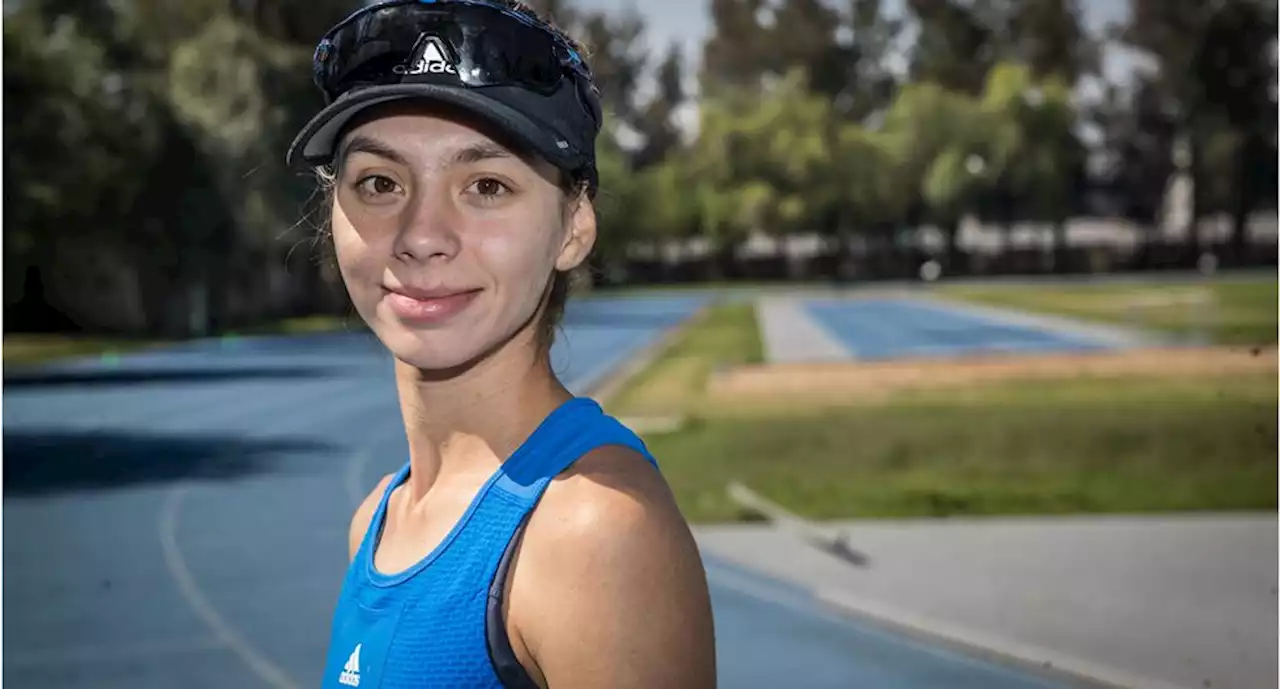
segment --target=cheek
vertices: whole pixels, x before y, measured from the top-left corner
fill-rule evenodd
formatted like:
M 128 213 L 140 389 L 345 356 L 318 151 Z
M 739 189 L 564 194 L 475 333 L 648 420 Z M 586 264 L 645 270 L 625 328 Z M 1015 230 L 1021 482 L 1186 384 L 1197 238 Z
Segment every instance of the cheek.
M 331 221 L 332 237 L 336 259 L 341 272 L 348 283 L 348 288 L 358 288 L 359 278 L 375 269 L 376 248 L 369 244 L 365 235 L 357 231 L 352 223 L 339 206 L 335 206 Z
M 476 253 L 484 263 L 487 270 L 500 284 L 502 290 L 532 293 L 532 298 L 536 301 L 542 283 L 554 269 L 558 246 L 554 241 L 554 230 L 529 228 L 525 229 L 486 233 L 478 236 L 475 245 Z

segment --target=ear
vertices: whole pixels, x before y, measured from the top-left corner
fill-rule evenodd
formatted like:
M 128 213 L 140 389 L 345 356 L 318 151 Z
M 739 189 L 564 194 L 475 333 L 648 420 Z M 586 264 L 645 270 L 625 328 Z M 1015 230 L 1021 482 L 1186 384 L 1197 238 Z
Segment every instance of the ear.
M 567 218 L 568 226 L 562 246 L 556 261 L 556 270 L 563 272 L 569 271 L 577 267 L 587 258 L 594 246 L 597 235 L 597 219 L 592 200 L 584 193 L 579 193 Z

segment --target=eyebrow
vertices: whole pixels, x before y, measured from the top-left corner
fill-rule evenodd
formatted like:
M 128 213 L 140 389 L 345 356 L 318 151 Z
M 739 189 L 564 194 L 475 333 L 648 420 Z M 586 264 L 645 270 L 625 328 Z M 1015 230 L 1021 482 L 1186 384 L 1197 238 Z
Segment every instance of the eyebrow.
M 410 165 L 402 154 L 387 144 L 366 135 L 357 135 L 350 138 L 342 147 L 337 158 L 343 166 L 350 156 L 358 152 L 366 153 L 387 159 L 404 166 Z M 453 164 L 472 164 L 487 160 L 516 158 L 512 152 L 498 145 L 486 142 L 468 146 L 458 151 L 453 158 Z
M 384 143 L 373 138 L 363 135 L 355 135 L 345 142 L 341 149 L 337 159 L 343 168 L 350 156 L 358 152 L 366 153 L 387 159 L 401 165 L 408 166 L 408 162 L 398 151 Z
M 454 162 L 458 164 L 470 164 L 492 159 L 515 158 L 513 154 L 505 148 L 489 143 L 479 143 L 462 149 L 455 155 Z

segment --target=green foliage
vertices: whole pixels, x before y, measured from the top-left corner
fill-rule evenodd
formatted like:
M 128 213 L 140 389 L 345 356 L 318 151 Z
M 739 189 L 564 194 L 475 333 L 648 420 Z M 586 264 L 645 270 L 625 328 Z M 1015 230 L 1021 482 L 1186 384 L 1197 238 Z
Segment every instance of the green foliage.
M 199 32 L 175 46 L 169 61 L 167 95 L 177 118 L 191 133 L 201 151 L 217 160 L 218 185 L 223 195 L 236 200 L 237 225 L 260 243 L 271 243 L 273 236 L 294 222 L 298 206 L 297 194 L 290 194 L 292 180 L 283 166 L 283 151 L 293 130 L 295 103 L 278 98 L 282 90 L 300 96 L 307 84 L 305 76 L 308 63 L 303 52 L 264 38 L 256 30 L 229 16 L 221 16 L 203 26 Z
M 1122 213 L 1142 223 L 1155 222 L 1173 166 L 1169 150 L 1176 139 L 1191 143 L 1198 213 L 1228 211 L 1241 227 L 1247 213 L 1275 200 L 1274 69 L 1267 61 L 1274 32 L 1273 1 L 1229 0 L 1211 4 L 1131 0 L 1133 18 L 1122 39 L 1152 56 L 1161 69 L 1083 112 L 1074 86 L 1096 68 L 1096 43 L 1081 29 L 1080 4 L 1073 0 L 909 0 L 902 15 L 883 0 L 817 1 L 712 0 L 713 29 L 697 61 L 674 47 L 649 55 L 645 17 L 637 11 L 609 14 L 545 0 L 537 4 L 583 44 L 603 90 L 609 121 L 598 145 L 600 256 L 606 262 L 624 260 L 632 242 L 703 237 L 722 257 L 751 234 L 818 233 L 843 239 L 901 237 L 923 221 L 952 231 L 967 214 L 1007 226 L 1027 219 L 1060 225 L 1081 207 L 1088 150 L 1076 136 L 1086 116 L 1103 129 L 1100 148 L 1114 162 L 1095 179 L 1122 199 Z M 354 6 L 352 0 L 55 2 L 30 0 L 5 12 L 5 192 L 8 203 L 6 308 L 27 298 L 64 312 L 84 328 L 180 335 L 202 289 L 210 293 L 212 319 L 229 322 L 332 307 L 305 219 L 315 180 L 283 168 L 283 154 L 294 133 L 319 106 L 308 66 L 315 37 Z M 677 127 L 689 99 L 683 82 L 690 62 L 702 63 L 696 132 Z M 909 78 L 903 83 L 893 65 L 905 25 L 920 28 L 906 54 Z M 28 267 L 39 270 L 44 294 L 26 294 Z
M 693 150 L 703 228 L 713 236 L 732 242 L 753 231 L 779 233 L 833 229 L 826 222 L 846 194 L 840 168 L 844 161 L 831 153 L 839 147 L 839 123 L 828 100 L 809 90 L 804 72 L 792 71 L 757 96 L 751 90 L 726 90 L 702 103 L 699 136 Z
M 156 154 L 158 109 L 162 107 L 144 85 L 131 80 L 110 61 L 104 47 L 90 36 L 77 18 L 67 15 L 50 22 L 32 11 L 17 11 L 7 16 L 4 25 L 5 94 L 12 106 L 5 110 L 6 170 L 6 198 L 10 203 L 12 231 L 36 234 L 57 231 L 88 232 L 85 222 L 100 214 L 118 214 L 128 208 L 146 181 L 139 173 Z

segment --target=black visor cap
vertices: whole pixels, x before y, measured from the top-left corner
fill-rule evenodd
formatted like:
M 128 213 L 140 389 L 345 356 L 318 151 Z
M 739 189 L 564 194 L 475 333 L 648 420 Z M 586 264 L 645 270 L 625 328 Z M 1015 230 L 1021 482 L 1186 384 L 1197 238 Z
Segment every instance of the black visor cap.
M 593 145 L 601 124 L 599 99 L 585 66 L 577 67 L 576 54 L 552 34 L 504 11 L 487 6 L 455 2 L 397 2 L 360 11 L 329 33 L 317 49 L 314 78 L 330 104 L 305 125 L 288 150 L 288 164 L 331 165 L 339 141 L 354 118 L 371 107 L 404 100 L 441 103 L 473 114 L 550 163 L 585 182 L 593 194 L 597 184 Z

